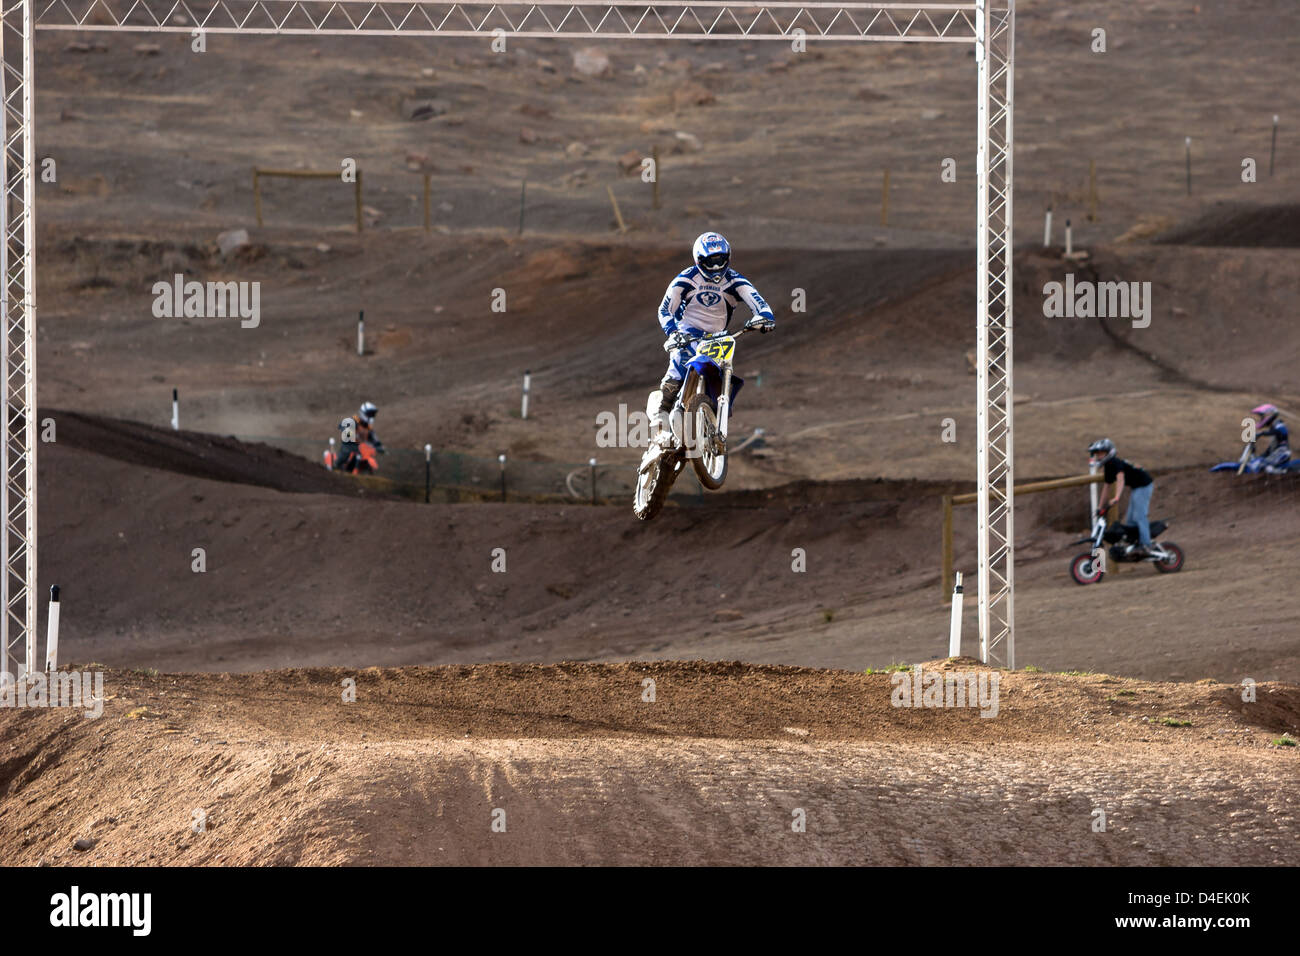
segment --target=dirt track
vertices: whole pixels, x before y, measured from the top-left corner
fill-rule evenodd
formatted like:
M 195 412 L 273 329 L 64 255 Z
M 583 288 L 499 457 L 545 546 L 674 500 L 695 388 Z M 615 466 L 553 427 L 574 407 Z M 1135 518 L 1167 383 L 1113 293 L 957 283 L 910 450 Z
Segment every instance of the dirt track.
M 0 839 L 6 863 L 196 865 L 281 864 L 995 864 L 1296 864 L 1296 751 L 1271 742 L 1300 723 L 1296 688 L 1261 684 L 1258 704 L 1244 704 L 1233 686 L 1151 684 L 1100 675 L 1003 674 L 995 718 L 974 711 L 895 708 L 890 676 L 717 664 L 661 663 L 379 670 L 316 669 L 246 675 L 166 675 L 110 671 L 105 684 L 110 699 L 99 721 L 62 711 L 2 713 L 0 742 L 12 745 L 1 772 Z M 357 702 L 340 702 L 344 679 L 356 679 Z M 191 831 L 196 808 L 206 812 L 206 833 Z M 1097 808 L 1106 813 L 1106 833 L 1092 832 Z M 505 833 L 491 831 L 495 810 L 504 810 Z M 71 850 L 74 839 L 98 841 L 88 853 Z M 805 813 L 806 833 L 792 831 L 797 809 Z
M 946 647 L 947 611 L 938 594 L 941 495 L 965 488 L 954 483 L 906 481 L 806 484 L 689 498 L 646 527 L 633 520 L 629 505 L 445 505 L 336 494 L 349 486 L 308 463 L 225 440 L 73 418 L 67 438 L 42 449 L 43 580 L 64 587 L 64 659 L 168 670 L 245 670 L 284 666 L 473 663 L 500 660 L 742 659 L 762 663 L 859 668 L 927 658 Z M 1152 679 L 1300 679 L 1300 613 L 1285 603 L 1266 610 L 1241 601 L 1242 568 L 1284 592 L 1300 586 L 1293 558 L 1296 480 L 1213 476 L 1198 468 L 1160 476 L 1155 514 L 1175 519 L 1169 535 L 1190 555 L 1185 571 L 1171 577 L 1133 566 L 1090 588 L 1079 588 L 1065 574 L 1087 507 L 1081 490 L 1025 497 L 1018 508 L 1019 662 L 1060 669 L 1106 670 Z M 958 569 L 973 569 L 974 512 L 961 509 L 955 524 Z M 142 447 L 159 448 L 158 469 L 124 462 Z M 710 574 L 697 580 L 682 563 L 684 554 Z M 803 548 L 808 571 L 793 571 L 793 549 Z M 967 603 L 967 640 L 975 635 L 974 601 Z M 1102 605 L 1116 616 L 1115 626 L 1097 626 Z M 204 548 L 205 572 L 194 572 L 194 548 Z M 497 548 L 505 550 L 505 572 L 491 570 Z M 302 494 L 279 491 L 302 479 Z

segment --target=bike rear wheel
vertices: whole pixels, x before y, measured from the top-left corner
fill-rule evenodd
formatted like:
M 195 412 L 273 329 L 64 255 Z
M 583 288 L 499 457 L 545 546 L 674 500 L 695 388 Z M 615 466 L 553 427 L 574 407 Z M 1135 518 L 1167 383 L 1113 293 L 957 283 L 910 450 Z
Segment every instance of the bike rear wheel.
M 638 474 L 634 494 L 634 514 L 640 521 L 649 521 L 657 515 L 665 503 L 672 486 L 682 466 L 679 454 L 661 458 L 648 467 L 645 471 Z
M 1156 570 L 1162 573 L 1174 573 L 1182 569 L 1184 561 L 1184 554 L 1180 547 L 1170 542 L 1162 542 L 1161 546 L 1167 556 L 1155 562 Z

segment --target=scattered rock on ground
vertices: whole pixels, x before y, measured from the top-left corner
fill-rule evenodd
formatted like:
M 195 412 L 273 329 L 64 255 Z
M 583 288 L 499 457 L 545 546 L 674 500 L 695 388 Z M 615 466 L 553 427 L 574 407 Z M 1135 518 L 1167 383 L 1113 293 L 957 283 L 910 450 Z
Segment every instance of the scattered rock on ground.
M 400 106 L 400 111 L 403 118 L 412 121 L 422 121 L 443 115 L 449 111 L 451 105 L 445 100 L 436 98 L 432 99 L 420 99 L 407 97 L 402 99 Z
M 574 52 L 572 56 L 574 69 L 582 75 L 594 77 L 606 75 L 611 72 L 611 64 L 609 58 L 604 51 L 596 47 L 586 47 Z
M 236 249 L 249 243 L 249 235 L 246 229 L 236 229 L 223 232 L 217 237 L 217 244 L 222 256 L 228 255 Z
M 676 142 L 674 152 L 693 152 L 701 149 L 701 143 L 698 137 L 691 133 L 684 131 L 676 131 L 674 135 Z
M 673 92 L 672 97 L 674 108 L 679 109 L 688 106 L 695 106 L 708 105 L 717 101 L 713 93 L 700 84 L 686 84 Z

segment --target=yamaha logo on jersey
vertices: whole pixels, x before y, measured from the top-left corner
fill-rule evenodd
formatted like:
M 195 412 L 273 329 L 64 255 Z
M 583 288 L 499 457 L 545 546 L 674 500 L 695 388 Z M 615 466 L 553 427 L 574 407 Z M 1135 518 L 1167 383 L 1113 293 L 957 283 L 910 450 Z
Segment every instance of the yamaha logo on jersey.
M 722 297 L 719 293 L 712 291 L 704 291 L 697 296 L 697 300 L 705 307 L 712 307 L 716 305 L 720 302 Z

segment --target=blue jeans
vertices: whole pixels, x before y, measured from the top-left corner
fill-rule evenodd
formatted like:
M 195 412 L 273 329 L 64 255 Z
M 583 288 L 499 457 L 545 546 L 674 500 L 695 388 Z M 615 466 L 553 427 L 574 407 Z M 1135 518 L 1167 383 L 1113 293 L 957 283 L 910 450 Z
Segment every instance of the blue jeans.
M 1154 486 L 1154 482 L 1140 488 L 1131 489 L 1129 503 L 1125 518 L 1123 523 L 1137 525 L 1139 532 L 1141 545 L 1146 548 L 1150 548 L 1151 544 L 1149 525 L 1149 506 Z

